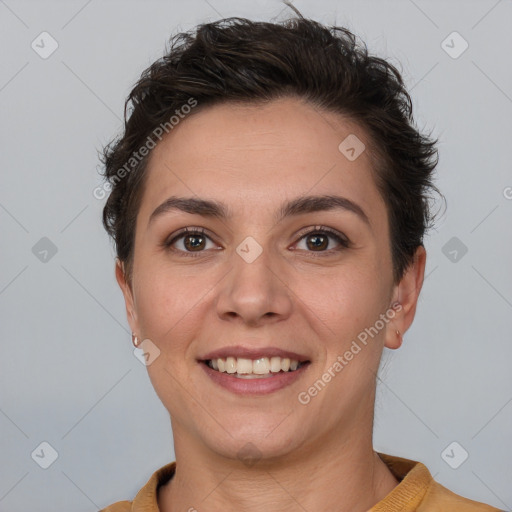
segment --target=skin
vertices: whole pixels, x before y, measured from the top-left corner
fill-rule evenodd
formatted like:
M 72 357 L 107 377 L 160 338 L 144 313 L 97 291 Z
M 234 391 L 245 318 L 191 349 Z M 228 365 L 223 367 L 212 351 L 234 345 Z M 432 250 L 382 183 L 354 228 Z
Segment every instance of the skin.
M 297 98 L 281 98 L 263 106 L 226 104 L 196 111 L 180 122 L 153 150 L 147 170 L 147 181 L 136 223 L 132 280 L 126 281 L 123 262 L 116 265 L 116 277 L 124 295 L 129 325 L 140 339 L 150 339 L 161 353 L 147 368 L 152 385 L 171 417 L 177 466 L 175 476 L 157 493 L 161 512 L 196 510 L 265 510 L 368 511 L 399 483 L 373 450 L 372 437 L 376 376 L 383 348 L 398 349 L 402 335 L 412 323 L 424 275 L 426 253 L 421 245 L 400 283 L 394 283 L 386 206 L 376 187 L 368 149 L 351 162 L 337 148 L 351 133 L 370 146 L 364 129 L 336 114 L 322 111 Z M 264 396 L 238 396 L 212 382 L 196 359 L 212 350 L 241 342 L 255 347 L 276 346 L 306 355 L 311 363 L 300 379 L 288 387 Z M 358 334 L 374 324 L 396 301 L 402 305 L 387 325 L 305 406 L 298 402 L 297 394 L 308 389 L 349 347 Z M 285 200 L 310 195 L 337 194 L 356 202 L 368 216 L 369 225 L 351 211 L 339 209 L 304 214 L 275 223 L 274 214 Z M 226 204 L 234 216 L 223 220 L 172 210 L 148 223 L 151 212 L 171 195 L 215 199 Z M 186 257 L 186 236 L 174 242 L 174 251 L 161 245 L 183 227 L 203 227 L 211 234 L 195 257 Z M 300 229 L 325 225 L 345 235 L 352 244 L 346 249 L 331 237 L 317 250 L 311 236 L 296 236 Z M 263 251 L 256 260 L 248 264 L 235 250 L 248 235 L 256 239 Z M 245 464 L 236 454 L 249 443 L 259 459 L 252 465 Z

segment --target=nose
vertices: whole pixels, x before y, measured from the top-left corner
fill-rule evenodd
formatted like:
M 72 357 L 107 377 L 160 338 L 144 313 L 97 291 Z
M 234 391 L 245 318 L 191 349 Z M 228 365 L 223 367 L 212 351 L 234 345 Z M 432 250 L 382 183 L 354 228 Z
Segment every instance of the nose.
M 263 248 L 261 254 L 253 261 L 243 258 L 238 252 L 234 251 L 230 262 L 232 267 L 218 289 L 218 295 L 216 305 L 218 316 L 224 320 L 236 321 L 251 327 L 255 327 L 269 323 L 281 321 L 289 317 L 293 308 L 292 293 L 285 271 L 285 263 L 271 257 L 270 251 Z

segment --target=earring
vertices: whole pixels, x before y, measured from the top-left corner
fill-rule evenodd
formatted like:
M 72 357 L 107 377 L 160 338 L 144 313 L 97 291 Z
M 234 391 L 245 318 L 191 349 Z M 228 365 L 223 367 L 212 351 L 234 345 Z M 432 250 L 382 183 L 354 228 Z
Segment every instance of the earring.
M 399 342 L 401 346 L 402 340 L 401 332 L 398 330 L 396 330 L 396 334 L 399 339 Z
M 137 337 L 133 332 L 132 335 L 132 342 L 136 349 L 138 347 L 139 341 Z

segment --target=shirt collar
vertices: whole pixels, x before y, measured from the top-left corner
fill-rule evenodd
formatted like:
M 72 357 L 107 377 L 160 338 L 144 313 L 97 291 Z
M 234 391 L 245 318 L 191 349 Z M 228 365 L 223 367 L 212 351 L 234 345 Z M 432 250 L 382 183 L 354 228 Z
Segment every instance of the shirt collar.
M 432 480 L 432 476 L 426 466 L 420 462 L 377 452 L 379 456 L 388 467 L 399 483 L 384 499 L 371 508 L 369 512 L 383 512 L 391 510 L 399 510 L 403 512 L 414 511 L 422 500 Z M 176 462 L 172 462 L 155 471 L 143 488 L 139 491 L 132 503 L 131 512 L 159 512 L 158 505 L 158 488 L 166 483 L 173 477 L 176 467 Z

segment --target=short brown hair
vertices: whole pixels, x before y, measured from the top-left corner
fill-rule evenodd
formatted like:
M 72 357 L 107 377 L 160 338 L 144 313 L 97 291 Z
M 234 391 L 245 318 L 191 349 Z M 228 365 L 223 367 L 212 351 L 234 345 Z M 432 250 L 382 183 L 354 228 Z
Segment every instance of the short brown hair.
M 117 257 L 127 265 L 127 276 L 131 276 L 136 218 L 143 192 L 145 171 L 149 155 L 137 161 L 131 157 L 148 139 L 157 127 L 168 121 L 170 115 L 194 98 L 201 108 L 226 102 L 260 103 L 287 96 L 303 97 L 318 108 L 341 114 L 359 124 L 369 136 L 377 186 L 386 204 L 389 220 L 394 281 L 398 282 L 411 262 L 415 251 L 423 242 L 423 237 L 433 218 L 429 206 L 430 192 L 437 190 L 432 181 L 432 174 L 437 162 L 436 142 L 414 128 L 411 100 L 398 70 L 384 59 L 369 55 L 366 47 L 347 29 L 335 26 L 327 27 L 313 20 L 298 17 L 279 23 L 260 22 L 234 17 L 200 25 L 193 31 L 178 34 L 170 38 L 170 50 L 144 71 L 125 102 L 124 133 L 105 147 L 101 156 L 105 167 L 104 176 L 112 188 L 103 211 L 103 225 L 115 242 Z M 120 180 L 118 171 L 122 168 L 129 171 Z

